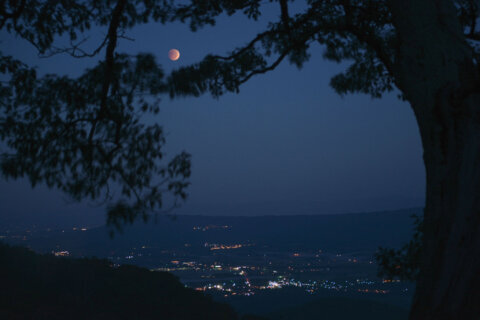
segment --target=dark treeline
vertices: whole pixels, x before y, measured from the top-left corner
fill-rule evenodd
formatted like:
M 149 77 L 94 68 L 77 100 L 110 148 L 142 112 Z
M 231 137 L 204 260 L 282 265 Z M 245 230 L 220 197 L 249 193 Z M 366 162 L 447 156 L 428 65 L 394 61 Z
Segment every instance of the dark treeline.
M 25 248 L 13 247 L 0 243 L 0 319 L 213 319 L 238 319 L 234 310 L 228 305 L 215 302 L 210 297 L 183 286 L 172 273 L 152 272 L 147 269 L 131 266 L 121 266 L 114 269 L 108 260 L 59 258 L 52 255 L 39 255 Z

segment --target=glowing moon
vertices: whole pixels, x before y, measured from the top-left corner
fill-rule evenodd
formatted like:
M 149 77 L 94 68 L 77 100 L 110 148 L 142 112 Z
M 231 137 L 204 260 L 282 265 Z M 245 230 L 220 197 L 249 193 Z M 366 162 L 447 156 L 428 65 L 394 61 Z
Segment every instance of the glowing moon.
M 173 61 L 175 61 L 179 59 L 180 55 L 180 54 L 179 50 L 175 49 L 171 49 L 170 51 L 169 49 L 168 55 L 169 59 Z

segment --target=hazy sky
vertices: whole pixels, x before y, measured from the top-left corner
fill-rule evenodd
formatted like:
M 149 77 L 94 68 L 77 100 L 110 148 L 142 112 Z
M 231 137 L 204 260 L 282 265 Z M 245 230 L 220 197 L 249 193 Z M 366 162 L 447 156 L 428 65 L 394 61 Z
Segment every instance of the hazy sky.
M 193 154 L 193 171 L 189 201 L 178 213 L 207 214 L 316 214 L 403 208 L 422 205 L 425 187 L 425 178 L 419 134 L 413 113 L 407 103 L 399 101 L 395 92 L 377 100 L 358 94 L 340 97 L 328 85 L 331 77 L 345 68 L 346 64 L 336 64 L 323 60 L 321 46 L 315 45 L 310 49 L 311 59 L 299 70 L 285 62 L 273 72 L 255 77 L 241 87 L 240 94 L 227 94 L 216 100 L 209 96 L 172 100 L 164 96 L 159 115 L 146 117 L 145 121 L 154 121 L 163 124 L 167 132 L 167 152 L 172 156 L 183 149 Z M 279 8 L 269 5 L 266 15 L 257 23 L 240 16 L 222 17 L 215 27 L 207 27 L 196 33 L 191 33 L 188 26 L 177 23 L 164 26 L 151 24 L 139 27 L 127 33 L 136 41 L 123 40 L 117 52 L 153 52 L 166 71 L 196 62 L 209 53 L 223 54 L 245 43 L 264 27 L 268 21 L 279 16 Z M 75 223 L 98 223 L 104 221 L 104 208 L 93 207 L 86 203 L 76 204 L 68 203 L 61 193 L 43 188 L 32 190 L 25 181 L 0 181 L 0 221 L 25 219 L 35 217 L 34 221 L 65 221 Z M 4 33 L 1 35 L 1 50 L 37 66 L 40 73 L 54 72 L 78 76 L 85 67 L 95 62 L 91 59 L 77 60 L 64 56 L 40 60 L 31 46 Z M 180 49 L 181 57 L 176 63 L 169 60 L 167 55 L 170 48 Z M 95 30 L 96 38 L 101 37 L 105 30 Z

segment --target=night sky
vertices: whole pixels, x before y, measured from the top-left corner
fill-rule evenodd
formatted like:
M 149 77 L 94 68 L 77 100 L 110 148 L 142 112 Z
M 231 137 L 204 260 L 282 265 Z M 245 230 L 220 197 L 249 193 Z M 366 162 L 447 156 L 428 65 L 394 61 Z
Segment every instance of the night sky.
M 330 78 L 345 68 L 346 64 L 337 64 L 323 60 L 321 46 L 315 45 L 310 48 L 311 58 L 300 70 L 285 62 L 273 72 L 255 77 L 241 87 L 239 94 L 227 94 L 215 100 L 209 94 L 198 98 L 183 98 L 175 100 L 163 97 L 160 115 L 146 116 L 145 122 L 161 122 L 168 133 L 166 150 L 170 157 L 184 149 L 193 155 L 192 184 L 189 189 L 190 197 L 178 214 L 254 215 L 271 214 L 317 214 L 399 209 L 423 205 L 425 178 L 420 139 L 414 115 L 408 104 L 397 99 L 397 91 L 375 100 L 369 96 L 356 94 L 341 97 L 329 87 Z M 257 23 L 239 15 L 232 17 L 221 17 L 215 27 L 206 27 L 193 34 L 186 25 L 179 23 L 165 25 L 150 24 L 135 28 L 126 34 L 136 41 L 122 40 L 116 52 L 152 52 L 167 73 L 175 68 L 200 61 L 208 53 L 224 54 L 245 43 L 264 27 L 269 20 L 276 20 L 279 13 L 277 6 L 268 5 L 266 14 Z M 59 192 L 41 187 L 32 190 L 25 181 L 0 181 L 0 223 L 32 222 L 47 224 L 98 224 L 105 221 L 105 207 L 95 207 L 88 203 L 72 203 Z M 47 59 L 38 59 L 32 46 L 7 34 L 0 34 L 2 51 L 37 66 L 40 74 L 53 73 L 79 75 L 85 67 L 93 65 L 103 54 L 95 59 L 74 59 L 68 56 L 58 56 Z M 176 47 L 181 53 L 180 59 L 174 63 L 168 59 L 168 50 Z M 106 30 L 93 29 L 91 44 L 92 48 Z

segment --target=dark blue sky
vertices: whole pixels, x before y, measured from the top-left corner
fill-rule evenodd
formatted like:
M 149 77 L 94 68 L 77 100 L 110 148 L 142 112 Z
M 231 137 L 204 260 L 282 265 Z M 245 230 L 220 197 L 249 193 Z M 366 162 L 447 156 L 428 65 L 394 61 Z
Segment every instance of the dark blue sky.
M 167 150 L 170 156 L 184 149 L 193 155 L 193 172 L 188 203 L 177 213 L 204 214 L 319 214 L 403 208 L 422 205 L 425 187 L 425 177 L 420 139 L 414 116 L 408 104 L 397 99 L 396 91 L 376 100 L 357 94 L 340 97 L 328 85 L 331 77 L 345 68 L 345 64 L 335 64 L 322 59 L 322 48 L 316 44 L 310 49 L 311 59 L 299 70 L 285 62 L 273 72 L 255 77 L 242 86 L 239 94 L 227 94 L 216 100 L 208 96 L 172 100 L 164 96 L 159 116 L 146 116 L 145 121 L 155 121 L 163 124 L 168 133 Z M 155 54 L 166 72 L 180 66 L 197 62 L 209 53 L 223 54 L 245 43 L 264 27 L 268 21 L 278 18 L 279 8 L 269 5 L 265 16 L 257 23 L 240 16 L 222 17 L 215 27 L 207 27 L 196 33 L 190 32 L 188 26 L 178 23 L 164 26 L 153 24 L 138 27 L 128 33 L 135 41 L 122 40 L 117 52 L 150 52 Z M 76 204 L 68 203 L 61 193 L 43 188 L 32 190 L 25 181 L 0 181 L 0 221 L 32 219 L 37 222 L 100 223 L 104 221 L 104 208 L 96 208 L 86 203 Z M 37 66 L 40 73 L 52 72 L 77 75 L 86 67 L 95 62 L 91 59 L 77 60 L 64 56 L 38 60 L 32 46 L 1 33 L 1 50 Z M 170 48 L 178 48 L 182 55 L 176 63 L 169 60 L 167 54 Z M 95 30 L 93 40 L 102 36 L 104 30 Z

